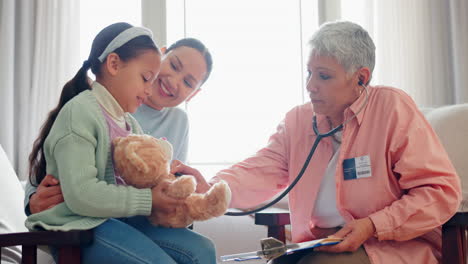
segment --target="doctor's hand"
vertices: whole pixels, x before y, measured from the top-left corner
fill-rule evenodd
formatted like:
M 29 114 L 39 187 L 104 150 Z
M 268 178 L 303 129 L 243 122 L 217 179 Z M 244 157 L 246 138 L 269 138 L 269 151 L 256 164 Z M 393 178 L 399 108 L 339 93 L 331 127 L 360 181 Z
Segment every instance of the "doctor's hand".
M 205 193 L 210 187 L 210 186 L 205 179 L 197 169 L 191 167 L 186 165 L 182 162 L 178 160 L 174 160 L 171 164 L 171 172 L 172 174 L 179 173 L 185 175 L 189 175 L 193 176 L 196 180 L 197 181 L 197 185 L 196 192 L 199 193 Z
M 33 214 L 41 212 L 45 210 L 53 207 L 60 203 L 64 202 L 64 200 L 58 180 L 51 175 L 46 175 L 39 185 L 35 193 L 30 196 L 29 205 L 30 212 Z
M 369 217 L 365 217 L 367 218 L 358 219 L 348 223 L 341 229 L 337 232 L 329 237 L 334 237 L 343 238 L 343 241 L 335 245 L 327 246 L 321 246 L 314 249 L 316 251 L 333 252 L 337 253 L 342 252 L 353 252 L 357 250 L 364 242 L 374 235 L 375 231 L 375 227 L 373 223 Z

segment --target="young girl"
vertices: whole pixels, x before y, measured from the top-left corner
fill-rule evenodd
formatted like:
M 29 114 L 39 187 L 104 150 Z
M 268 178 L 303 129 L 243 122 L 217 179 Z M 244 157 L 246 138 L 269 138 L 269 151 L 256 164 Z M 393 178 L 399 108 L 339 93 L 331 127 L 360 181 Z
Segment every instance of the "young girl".
M 74 78 L 65 85 L 57 108 L 52 111 L 42 129 L 30 157 L 31 165 L 30 176 L 35 175 L 31 182 L 41 182 L 46 174 L 52 174 L 59 178 L 63 195 L 65 201 L 49 209 L 27 217 L 26 226 L 30 229 L 43 228 L 49 230 L 94 229 L 94 242 L 89 246 L 83 248 L 83 263 L 215 263 L 214 245 L 208 239 L 186 229 L 163 229 L 152 226 L 144 216 L 149 215 L 152 210 L 168 210 L 181 205 L 182 201 L 171 199 L 160 192 L 164 185 L 151 189 L 138 189 L 128 186 L 117 184 L 112 162 L 110 141 L 115 137 L 142 132 L 137 122 L 127 113 L 135 111 L 152 93 L 151 86 L 159 73 L 161 60 L 160 53 L 151 38 L 151 34 L 149 30 L 124 23 L 116 23 L 105 28 L 94 39 L 90 55 Z M 89 67 L 96 76 L 96 80 L 90 87 L 86 73 Z

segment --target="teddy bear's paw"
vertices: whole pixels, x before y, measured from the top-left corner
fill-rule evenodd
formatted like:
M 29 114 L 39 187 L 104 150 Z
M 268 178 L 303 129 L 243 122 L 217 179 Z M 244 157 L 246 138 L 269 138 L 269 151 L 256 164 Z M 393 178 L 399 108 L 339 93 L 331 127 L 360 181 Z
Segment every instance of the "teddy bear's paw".
M 168 195 L 175 198 L 185 198 L 189 196 L 191 194 L 195 192 L 196 186 L 196 182 L 194 177 L 192 176 L 185 175 L 178 178 L 168 186 L 167 192 L 167 196 Z
M 217 217 L 223 215 L 226 211 L 228 208 L 231 198 L 231 193 L 230 189 L 228 185 L 225 181 L 220 181 L 213 185 L 211 189 L 207 195 L 209 200 L 212 204 L 216 204 L 216 206 L 212 207 L 212 212 L 213 216 Z
M 224 193 L 225 198 L 224 198 L 226 209 L 226 211 L 230 203 L 232 195 L 229 185 L 223 180 L 222 180 L 217 183 L 217 184 L 221 186 L 218 188 L 222 188 L 222 189 Z

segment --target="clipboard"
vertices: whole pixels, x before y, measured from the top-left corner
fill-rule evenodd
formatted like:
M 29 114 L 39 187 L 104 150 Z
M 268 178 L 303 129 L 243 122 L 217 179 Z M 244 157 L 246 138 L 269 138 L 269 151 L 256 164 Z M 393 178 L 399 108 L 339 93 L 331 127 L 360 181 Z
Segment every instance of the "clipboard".
M 264 259 L 269 260 L 277 258 L 283 255 L 287 255 L 292 254 L 296 252 L 314 248 L 320 246 L 337 244 L 343 240 L 342 238 L 325 238 L 308 241 L 300 243 L 295 243 L 287 245 L 280 241 L 274 238 L 270 237 L 261 240 L 262 250 L 250 252 L 228 255 L 221 256 L 220 259 L 222 262 L 235 261 L 244 261 L 256 259 Z

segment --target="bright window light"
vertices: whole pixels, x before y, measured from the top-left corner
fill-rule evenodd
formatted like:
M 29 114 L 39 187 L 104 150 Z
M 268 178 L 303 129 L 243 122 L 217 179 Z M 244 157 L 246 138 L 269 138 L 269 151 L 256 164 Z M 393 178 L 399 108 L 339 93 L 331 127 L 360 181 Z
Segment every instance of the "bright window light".
M 88 58 L 94 37 L 105 27 L 113 23 L 120 22 L 126 22 L 136 26 L 141 26 L 142 22 L 141 1 L 137 0 L 80 0 L 80 57 L 82 62 Z
M 305 1 L 303 6 L 300 1 L 243 0 L 233 1 L 191 0 L 189 1 L 168 1 L 168 45 L 184 35 L 197 38 L 204 42 L 213 55 L 214 65 L 212 74 L 200 93 L 186 106 L 190 119 L 191 129 L 190 134 L 189 163 L 202 171 L 205 177 L 210 178 L 218 170 L 246 158 L 267 144 L 268 139 L 289 109 L 308 100 L 304 95 L 303 81 L 304 57 L 306 52 L 303 48 L 306 41 L 304 33 L 312 32 L 317 26 L 318 19 L 311 17 L 316 14 L 316 1 Z M 309 10 L 300 9 L 304 6 Z M 307 20 L 300 19 L 307 16 Z

